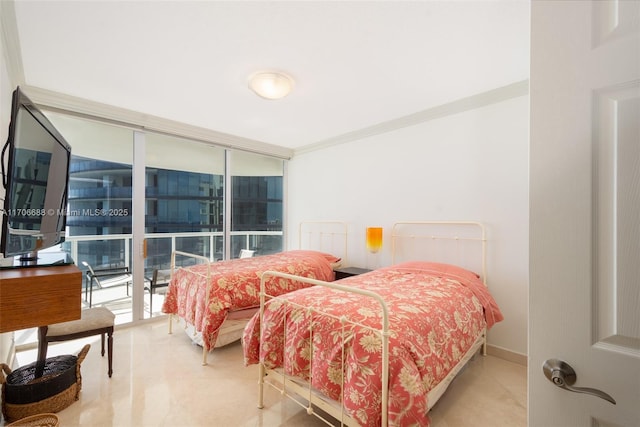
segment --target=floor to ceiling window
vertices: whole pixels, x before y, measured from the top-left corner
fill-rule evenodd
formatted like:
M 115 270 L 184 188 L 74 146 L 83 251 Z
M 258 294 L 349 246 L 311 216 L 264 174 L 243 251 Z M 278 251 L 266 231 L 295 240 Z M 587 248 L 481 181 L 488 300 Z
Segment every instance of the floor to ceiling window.
M 62 246 L 72 257 L 84 274 L 89 268 L 95 270 L 132 269 L 132 191 L 133 131 L 127 128 L 55 113 L 47 113 L 48 117 L 72 147 L 68 200 L 66 241 Z M 84 280 L 84 305 L 108 305 L 118 316 L 121 323 L 131 320 L 131 283 L 108 289 L 102 289 L 99 282 Z
M 231 185 L 231 241 L 230 258 L 237 258 L 242 249 L 249 250 L 253 256 L 269 254 L 282 251 L 283 247 L 283 188 L 284 160 L 261 155 L 237 151 L 232 151 L 230 165 Z
M 278 158 L 215 146 L 215 144 L 140 130 L 97 120 L 45 110 L 46 114 L 72 147 L 66 241 L 61 248 L 69 253 L 83 273 L 89 268 L 100 269 L 127 268 L 135 279 L 131 285 L 112 289 L 103 289 L 84 281 L 83 305 L 105 305 L 116 313 L 119 324 L 160 315 L 162 306 L 162 289 L 151 289 L 150 283 L 158 273 L 166 275 L 171 265 L 171 255 L 174 250 L 202 256 L 214 262 L 238 257 L 242 249 L 248 250 L 255 256 L 277 252 L 283 249 L 283 212 L 284 160 Z M 140 260 L 141 255 L 136 242 L 144 241 L 144 260 Z M 144 218 L 144 228 L 134 224 L 137 218 Z M 136 158 L 141 143 L 144 155 Z M 140 203 L 137 194 L 144 194 L 144 204 Z M 190 263 L 176 259 L 178 265 Z
M 174 250 L 206 257 L 211 261 L 224 259 L 224 195 L 225 149 L 190 140 L 151 133 L 146 133 L 145 138 L 145 234 L 146 244 L 145 277 L 156 278 L 157 284 L 166 285 L 171 264 L 171 255 Z M 154 316 L 160 314 L 162 297 L 155 292 L 164 290 L 148 287 L 149 297 L 154 299 L 153 305 L 149 304 L 149 313 Z M 175 259 L 176 264 L 181 266 L 194 262 L 193 258 L 180 256 Z

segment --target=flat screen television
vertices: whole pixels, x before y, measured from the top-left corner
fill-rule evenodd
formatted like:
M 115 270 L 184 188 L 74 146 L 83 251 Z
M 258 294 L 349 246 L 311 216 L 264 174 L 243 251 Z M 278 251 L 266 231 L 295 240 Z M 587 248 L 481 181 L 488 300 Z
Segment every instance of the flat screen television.
M 58 245 L 65 240 L 66 215 L 71 147 L 46 117 L 19 87 L 13 92 L 11 116 L 7 141 L 3 147 L 1 155 L 3 185 L 5 190 L 0 247 L 0 251 L 5 258 L 15 257 L 16 263 L 22 265 L 33 265 L 55 263 L 66 263 L 63 259 L 50 262 L 50 258 L 41 260 L 37 252 Z

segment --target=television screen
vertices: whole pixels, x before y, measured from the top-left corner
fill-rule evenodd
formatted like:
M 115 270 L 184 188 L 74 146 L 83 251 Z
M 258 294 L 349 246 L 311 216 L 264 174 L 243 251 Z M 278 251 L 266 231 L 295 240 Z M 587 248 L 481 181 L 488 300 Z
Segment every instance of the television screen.
M 38 261 L 37 251 L 55 246 L 63 242 L 65 237 L 66 211 L 71 147 L 44 115 L 18 87 L 13 94 L 12 110 L 8 139 L 2 151 L 2 170 L 5 193 L 0 250 L 5 257 L 18 256 L 22 262 Z

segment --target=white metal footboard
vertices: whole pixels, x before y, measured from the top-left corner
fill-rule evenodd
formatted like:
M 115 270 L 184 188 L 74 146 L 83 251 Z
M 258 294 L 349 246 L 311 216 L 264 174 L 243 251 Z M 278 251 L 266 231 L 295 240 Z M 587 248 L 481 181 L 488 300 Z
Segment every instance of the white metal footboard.
M 389 329 L 388 308 L 381 296 L 373 292 L 341 285 L 331 282 L 327 282 L 295 276 L 290 274 L 272 271 L 265 271 L 261 279 L 260 306 L 260 328 L 263 324 L 266 299 L 282 299 L 279 297 L 267 294 L 265 290 L 265 282 L 268 277 L 278 277 L 307 283 L 349 293 L 355 293 L 375 299 L 380 304 L 382 315 L 382 325 L 380 329 L 376 329 L 350 321 L 343 316 L 339 318 L 323 311 L 301 306 L 286 300 L 286 303 L 308 310 L 311 315 L 316 314 L 331 317 L 340 321 L 343 326 L 347 324 L 365 328 L 379 334 L 382 342 L 381 401 L 381 407 L 382 427 L 388 426 L 388 415 L 389 347 Z M 354 426 L 359 424 L 345 412 L 344 405 L 319 394 L 311 385 L 311 381 L 306 382 L 287 375 L 281 370 L 267 369 L 262 361 L 259 366 L 259 397 L 258 408 L 264 408 L 264 393 L 265 377 L 268 375 L 279 383 L 279 386 L 270 381 L 266 382 L 300 405 L 306 408 L 308 414 L 314 415 L 331 426 L 331 423 L 314 410 L 314 406 L 319 408 L 341 422 L 341 425 Z M 311 338 L 309 342 L 312 347 L 313 324 L 311 320 L 310 325 Z M 297 400 L 295 396 L 300 396 L 307 400 L 307 403 Z M 342 359 L 342 370 L 344 373 L 344 353 Z M 294 394 L 287 393 L 287 389 L 292 390 Z M 313 355 L 310 360 L 313 364 Z
M 175 259 L 177 255 L 198 260 L 207 265 L 207 271 L 206 275 L 193 271 L 189 269 L 185 269 L 188 273 L 205 278 L 207 286 L 205 293 L 205 307 L 209 307 L 209 299 L 211 283 L 211 262 L 208 257 L 180 251 L 173 251 L 171 257 L 171 277 L 174 277 L 174 273 L 176 269 L 176 263 Z M 208 352 L 203 344 L 202 365 L 206 365 Z M 169 333 L 172 334 L 172 326 L 173 314 L 169 314 Z M 188 286 L 193 286 L 194 281 L 189 281 Z M 185 323 L 185 329 L 187 326 L 185 321 Z

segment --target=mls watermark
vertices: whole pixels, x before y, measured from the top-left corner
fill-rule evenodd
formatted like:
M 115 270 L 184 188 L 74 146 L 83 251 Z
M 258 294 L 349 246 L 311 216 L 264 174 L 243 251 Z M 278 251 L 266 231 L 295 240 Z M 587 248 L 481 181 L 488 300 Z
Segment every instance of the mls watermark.
M 129 216 L 129 210 L 125 208 L 103 209 L 73 209 L 69 210 L 63 209 L 33 209 L 29 208 L 11 209 L 6 210 L 0 208 L 0 213 L 12 217 L 32 217 L 55 216 L 78 216 L 101 217 L 124 217 Z

